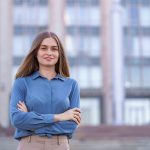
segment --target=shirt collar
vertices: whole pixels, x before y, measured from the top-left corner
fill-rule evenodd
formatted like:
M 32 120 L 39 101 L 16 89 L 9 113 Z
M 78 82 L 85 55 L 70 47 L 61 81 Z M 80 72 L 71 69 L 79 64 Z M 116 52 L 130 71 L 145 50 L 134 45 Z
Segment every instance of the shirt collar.
M 32 79 L 35 79 L 39 77 L 44 77 L 40 74 L 39 70 L 38 70 L 34 72 L 32 76 Z M 65 77 L 64 77 L 59 73 L 58 72 L 54 78 L 59 79 L 63 81 L 65 80 Z

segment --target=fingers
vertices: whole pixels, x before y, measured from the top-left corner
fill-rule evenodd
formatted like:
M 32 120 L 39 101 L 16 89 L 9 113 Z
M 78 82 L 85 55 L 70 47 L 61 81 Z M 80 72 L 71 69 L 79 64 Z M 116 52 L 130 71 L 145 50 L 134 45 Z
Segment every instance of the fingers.
M 81 121 L 81 110 L 78 108 L 74 108 L 72 109 L 73 111 L 73 120 L 79 125 Z
M 78 112 L 74 112 L 74 115 L 77 115 L 80 119 L 81 121 L 81 113 Z
M 80 123 L 77 118 L 74 117 L 72 120 L 75 121 L 79 126 Z
M 19 103 L 17 105 L 19 110 L 24 111 L 22 112 L 27 112 L 27 108 L 24 102 L 19 101 Z
M 19 101 L 19 103 L 17 105 L 22 108 L 25 108 L 26 107 L 24 103 Z
M 81 110 L 80 109 L 76 107 L 77 108 L 73 108 L 73 110 L 81 113 Z
M 18 108 L 18 110 L 23 111 L 22 109 Z
M 19 104 L 17 104 L 19 110 L 20 109 L 23 111 L 25 111 L 25 109 L 23 105 Z
M 78 124 L 80 124 L 81 120 L 81 113 L 78 111 L 73 111 L 73 120 Z M 78 109 L 73 109 L 76 110 Z
M 74 115 L 74 117 L 77 121 L 79 125 L 81 121 L 81 120 L 80 116 L 76 115 Z

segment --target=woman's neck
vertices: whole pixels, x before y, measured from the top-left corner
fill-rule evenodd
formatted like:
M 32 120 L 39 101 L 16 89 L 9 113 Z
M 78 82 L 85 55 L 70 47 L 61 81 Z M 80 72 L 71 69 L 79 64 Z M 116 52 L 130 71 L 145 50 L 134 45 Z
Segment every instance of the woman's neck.
M 40 74 L 45 77 L 49 79 L 49 80 L 55 77 L 57 73 L 56 74 L 55 68 L 49 68 L 43 67 L 39 69 Z

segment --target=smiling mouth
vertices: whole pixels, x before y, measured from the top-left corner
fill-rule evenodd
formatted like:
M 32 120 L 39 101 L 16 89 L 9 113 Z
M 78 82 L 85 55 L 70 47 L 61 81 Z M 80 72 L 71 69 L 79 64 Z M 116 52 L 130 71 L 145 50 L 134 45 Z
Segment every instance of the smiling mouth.
M 43 58 L 49 61 L 54 59 L 55 58 L 46 57 L 48 58 Z

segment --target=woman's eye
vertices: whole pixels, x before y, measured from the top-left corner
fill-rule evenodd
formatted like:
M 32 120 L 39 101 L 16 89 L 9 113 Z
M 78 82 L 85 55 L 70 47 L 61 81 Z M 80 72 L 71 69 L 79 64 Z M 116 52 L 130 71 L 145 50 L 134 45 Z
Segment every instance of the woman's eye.
M 57 48 L 53 48 L 52 50 L 59 50 Z
M 40 48 L 44 50 L 47 48 Z

